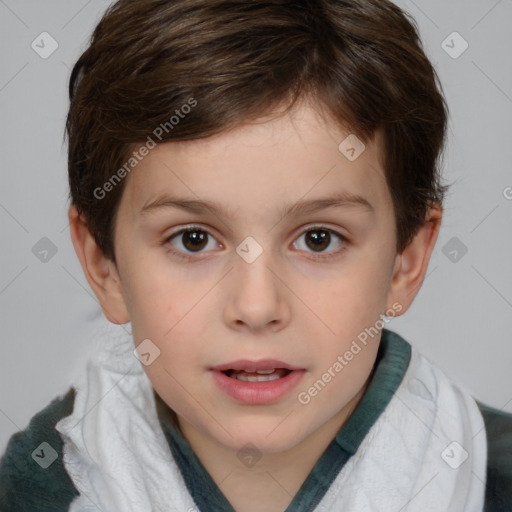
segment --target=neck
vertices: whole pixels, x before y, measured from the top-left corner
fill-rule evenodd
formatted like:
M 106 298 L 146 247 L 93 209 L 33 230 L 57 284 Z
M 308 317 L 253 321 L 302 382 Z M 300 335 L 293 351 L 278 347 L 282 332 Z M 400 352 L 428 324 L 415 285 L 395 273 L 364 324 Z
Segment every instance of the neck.
M 319 428 L 292 448 L 284 452 L 263 454 L 255 466 L 248 467 L 241 463 L 235 451 L 229 449 L 203 434 L 183 418 L 176 416 L 174 412 L 167 408 L 174 416 L 174 420 L 202 464 L 220 490 L 236 511 L 245 512 L 259 512 L 285 510 L 299 490 L 321 456 L 351 415 L 364 395 L 370 379 L 346 406 Z

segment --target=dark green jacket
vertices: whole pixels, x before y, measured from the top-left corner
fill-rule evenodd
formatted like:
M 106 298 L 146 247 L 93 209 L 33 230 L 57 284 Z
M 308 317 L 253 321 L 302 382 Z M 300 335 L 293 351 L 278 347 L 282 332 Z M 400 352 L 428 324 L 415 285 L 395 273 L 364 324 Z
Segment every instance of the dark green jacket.
M 78 494 L 62 463 L 62 440 L 54 427 L 58 421 L 72 413 L 75 395 L 75 390 L 71 387 L 65 395 L 54 400 L 45 408 L 33 417 L 26 429 L 13 435 L 0 462 L 0 512 L 67 512 L 71 502 Z M 363 398 L 354 412 L 322 455 L 285 512 L 310 512 L 314 510 L 345 463 L 357 450 L 360 443 L 391 399 L 401 381 L 409 363 L 411 350 L 410 344 L 394 332 L 384 329 L 371 381 Z M 497 410 L 477 402 L 484 418 L 488 443 L 488 462 L 484 512 L 512 512 L 512 415 Z M 234 512 L 234 510 L 206 471 L 176 424 L 168 408 L 155 393 L 158 415 L 161 426 L 190 493 L 200 512 Z

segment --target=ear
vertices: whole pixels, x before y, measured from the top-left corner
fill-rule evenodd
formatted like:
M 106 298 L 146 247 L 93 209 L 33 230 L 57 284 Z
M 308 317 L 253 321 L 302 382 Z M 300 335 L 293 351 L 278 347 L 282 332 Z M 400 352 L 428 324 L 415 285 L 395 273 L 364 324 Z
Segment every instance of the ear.
M 86 278 L 98 300 L 105 316 L 109 321 L 115 324 L 123 324 L 129 322 L 129 316 L 122 291 L 121 283 L 115 263 L 104 255 L 89 230 L 87 223 L 77 211 L 76 207 L 70 206 L 68 213 L 72 241 Z
M 441 224 L 442 216 L 442 207 L 436 203 L 428 209 L 425 223 L 402 253 L 396 256 L 392 279 L 388 295 L 387 308 L 391 308 L 392 304 L 397 302 L 403 307 L 396 316 L 400 316 L 407 311 L 419 291 L 424 279 L 433 249 L 437 240 Z

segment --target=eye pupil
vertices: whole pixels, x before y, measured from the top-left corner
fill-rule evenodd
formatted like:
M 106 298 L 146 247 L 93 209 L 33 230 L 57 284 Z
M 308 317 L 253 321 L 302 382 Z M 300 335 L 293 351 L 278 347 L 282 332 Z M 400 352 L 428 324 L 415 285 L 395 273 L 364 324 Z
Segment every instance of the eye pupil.
M 329 246 L 330 240 L 330 233 L 325 230 L 312 230 L 307 233 L 306 238 L 306 242 L 309 246 L 310 241 L 314 245 L 310 248 L 317 250 L 321 250 Z
M 204 247 L 207 235 L 204 231 L 196 230 L 191 230 L 189 231 L 185 231 L 183 234 L 184 245 L 187 249 L 192 250 L 202 249 Z

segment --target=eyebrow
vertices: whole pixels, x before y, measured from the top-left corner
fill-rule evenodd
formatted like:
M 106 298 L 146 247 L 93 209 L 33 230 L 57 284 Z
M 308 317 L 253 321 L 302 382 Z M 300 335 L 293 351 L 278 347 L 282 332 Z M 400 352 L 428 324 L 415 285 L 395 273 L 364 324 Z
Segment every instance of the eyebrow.
M 281 211 L 283 217 L 286 215 L 303 215 L 312 214 L 325 209 L 332 208 L 336 208 L 355 207 L 363 209 L 371 213 L 375 213 L 375 209 L 367 199 L 359 195 L 348 192 L 342 192 L 323 198 L 311 200 L 301 200 L 285 206 Z M 217 216 L 223 216 L 227 218 L 235 218 L 235 212 L 228 209 L 224 206 L 208 200 L 201 200 L 186 198 L 181 198 L 166 195 L 158 197 L 154 200 L 144 205 L 139 212 L 140 215 L 145 215 L 152 211 L 170 208 L 176 208 L 188 211 L 192 213 L 199 214 L 209 212 Z

